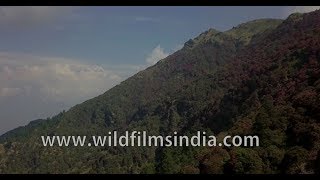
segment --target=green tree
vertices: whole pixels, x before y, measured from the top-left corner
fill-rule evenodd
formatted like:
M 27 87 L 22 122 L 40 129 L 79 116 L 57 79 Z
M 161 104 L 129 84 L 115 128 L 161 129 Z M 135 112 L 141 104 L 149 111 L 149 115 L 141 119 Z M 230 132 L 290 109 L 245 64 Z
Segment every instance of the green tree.
M 258 174 L 263 173 L 263 167 L 264 165 L 262 159 L 259 157 L 258 152 L 252 149 L 247 148 L 243 148 L 237 147 L 238 148 L 233 148 L 230 153 L 231 158 L 229 162 L 228 163 L 228 167 L 230 168 L 231 172 L 238 174 Z
M 306 162 L 308 155 L 309 154 L 307 150 L 299 146 L 297 146 L 290 148 L 286 153 L 283 161 L 283 165 L 284 171 L 286 173 L 292 174 L 301 173 L 305 173 Z

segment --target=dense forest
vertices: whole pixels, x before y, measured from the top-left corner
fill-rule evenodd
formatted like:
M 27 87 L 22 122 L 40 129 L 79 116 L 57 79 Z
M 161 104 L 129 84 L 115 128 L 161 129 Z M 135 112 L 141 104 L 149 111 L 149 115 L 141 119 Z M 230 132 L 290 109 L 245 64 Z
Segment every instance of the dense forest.
M 51 118 L 33 121 L 27 126 L 18 128 L 5 134 L 0 137 L 0 173 L 210 173 L 247 174 L 266 173 L 270 174 L 279 173 L 320 173 L 320 167 L 320 10 L 304 14 L 292 14 L 286 20 L 270 19 L 260 19 L 241 24 L 225 32 L 210 29 L 185 43 L 184 47 L 151 67 L 138 73 L 101 95 L 76 106 Z M 219 137 L 227 134 L 234 135 L 258 135 L 260 139 L 260 147 L 98 147 L 43 147 L 39 137 L 43 135 L 103 135 L 114 130 L 120 132 L 136 130 L 141 131 L 145 130 L 152 134 L 168 134 L 176 131 L 180 134 L 190 134 L 200 130 L 214 133 Z

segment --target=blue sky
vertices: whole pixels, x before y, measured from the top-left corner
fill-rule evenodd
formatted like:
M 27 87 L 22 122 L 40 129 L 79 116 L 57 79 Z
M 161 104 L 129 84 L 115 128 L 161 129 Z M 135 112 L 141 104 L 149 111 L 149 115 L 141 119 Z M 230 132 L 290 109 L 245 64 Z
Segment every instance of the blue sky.
M 211 28 L 223 31 L 250 20 L 262 18 L 285 18 L 292 12 L 309 12 L 320 7 L 0 7 L 0 134 L 38 118 L 45 118 L 102 93 L 111 88 L 133 74 L 153 64 L 177 50 L 188 40 Z
M 0 47 L 0 51 L 21 52 L 47 56 L 57 56 L 80 59 L 100 64 L 141 64 L 149 52 L 159 44 L 167 51 L 169 52 L 189 39 L 210 28 L 215 28 L 222 31 L 230 28 L 240 23 L 259 18 L 284 18 L 287 14 L 284 7 L 75 7 L 67 10 L 60 15 L 58 14 L 49 15 L 41 21 L 28 24 L 17 25 L 5 28 L 0 30 L 0 36 L 1 40 Z M 20 21 L 24 21 L 26 17 L 22 17 Z

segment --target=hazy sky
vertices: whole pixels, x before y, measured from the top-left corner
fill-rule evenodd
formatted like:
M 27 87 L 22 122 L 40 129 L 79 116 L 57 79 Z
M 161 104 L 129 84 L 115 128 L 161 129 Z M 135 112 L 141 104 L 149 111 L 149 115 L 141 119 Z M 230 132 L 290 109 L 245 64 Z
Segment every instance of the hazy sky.
M 291 12 L 308 12 L 319 8 L 317 7 L 0 7 L 0 134 L 38 118 L 45 118 L 104 92 L 129 76 L 144 68 L 153 64 L 182 47 L 185 42 L 210 28 L 214 28 L 223 31 L 250 20 L 261 18 L 286 18 Z

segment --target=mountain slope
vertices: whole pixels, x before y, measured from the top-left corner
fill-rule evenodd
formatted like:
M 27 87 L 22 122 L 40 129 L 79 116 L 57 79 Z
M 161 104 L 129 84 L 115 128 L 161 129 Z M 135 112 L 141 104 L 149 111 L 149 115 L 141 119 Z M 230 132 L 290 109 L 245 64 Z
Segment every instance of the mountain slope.
M 319 98 L 320 20 L 320 10 L 297 17 L 290 17 L 286 20 L 258 20 L 243 24 L 226 32 L 221 32 L 211 29 L 203 33 L 193 40 L 189 40 L 181 50 L 160 61 L 156 65 L 138 73 L 105 93 L 97 97 L 75 106 L 68 111 L 48 120 L 39 122 L 1 136 L 0 141 L 0 172 L 27 173 L 200 173 L 297 173 L 316 172 L 319 159 L 319 106 L 317 102 Z M 151 134 L 167 134 L 176 131 L 182 134 L 187 134 L 200 130 L 223 134 L 227 133 L 244 135 L 255 134 L 260 135 L 262 147 L 253 148 L 192 148 L 120 147 L 96 148 L 83 147 L 79 148 L 41 147 L 40 135 L 103 135 L 112 130 L 122 131 L 129 130 L 146 130 Z

